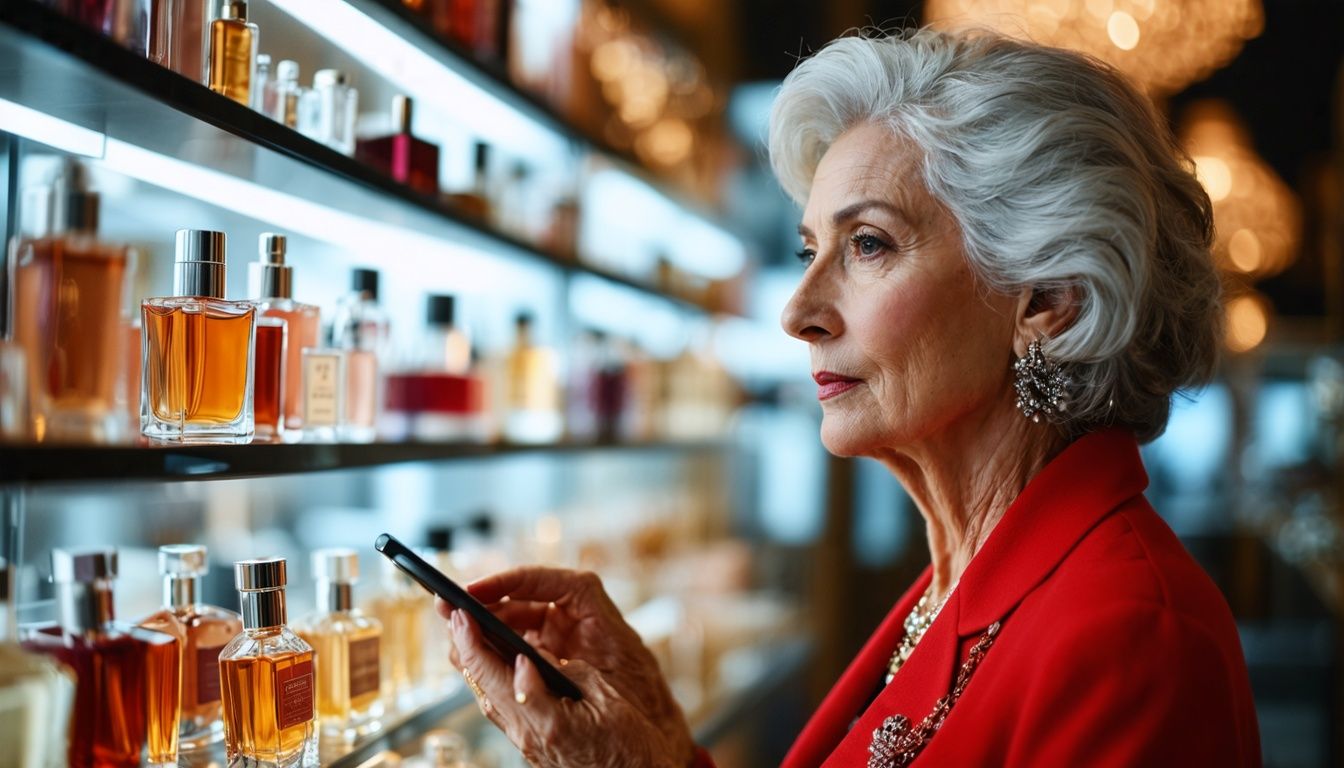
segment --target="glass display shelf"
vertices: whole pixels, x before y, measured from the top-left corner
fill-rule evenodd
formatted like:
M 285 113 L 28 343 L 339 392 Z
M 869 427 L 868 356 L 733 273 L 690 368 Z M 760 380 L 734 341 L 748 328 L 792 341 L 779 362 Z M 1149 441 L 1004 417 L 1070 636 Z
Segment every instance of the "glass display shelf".
M 661 290 L 642 279 L 556 253 L 510 235 L 436 197 L 424 195 L 366 165 L 130 51 L 33 0 L 7 0 L 0 9 L 0 129 L 62 150 L 98 159 L 110 170 L 272 223 L 283 229 L 356 249 L 438 247 L 527 256 L 559 268 L 568 274 L 588 274 L 703 313 L 712 309 L 693 299 Z
M 647 452 L 691 452 L 723 450 L 728 444 L 722 441 L 653 441 L 645 442 L 568 442 L 543 444 L 425 442 L 339 443 L 255 443 L 247 445 L 151 443 L 120 445 L 0 444 L 0 485 L 66 482 L 131 480 L 181 481 L 269 476 L 369 467 L 412 462 L 482 459 L 528 453 L 563 454 L 598 451 Z
M 711 750 L 745 718 L 758 712 L 764 703 L 790 682 L 794 682 L 812 656 L 814 645 L 810 638 L 796 637 L 783 642 L 766 645 L 756 655 L 757 661 L 738 683 L 721 692 L 699 716 L 693 719 L 692 728 L 697 744 Z

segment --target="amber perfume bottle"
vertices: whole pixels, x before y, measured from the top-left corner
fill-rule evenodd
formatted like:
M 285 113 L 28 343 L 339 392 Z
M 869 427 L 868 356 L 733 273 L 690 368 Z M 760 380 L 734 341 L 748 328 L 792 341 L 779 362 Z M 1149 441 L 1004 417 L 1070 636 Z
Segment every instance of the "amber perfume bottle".
M 312 570 L 317 583 L 317 612 L 295 628 L 299 635 L 314 648 L 317 683 L 318 715 L 323 736 L 350 743 L 360 734 L 377 730 L 382 713 L 380 653 L 383 625 L 353 607 L 353 586 L 358 580 L 358 555 L 353 549 L 323 549 L 312 553 Z
M 409 96 L 395 95 L 392 104 L 392 114 L 394 131 L 391 135 L 357 140 L 355 150 L 356 159 L 376 168 L 424 195 L 434 196 L 438 194 L 439 148 L 412 135 L 413 101 Z
M 382 560 L 381 592 L 367 604 L 368 612 L 381 623 L 386 641 L 381 655 L 383 698 L 391 707 L 404 709 L 415 704 L 417 688 L 423 680 L 426 607 L 432 604 L 432 598 L 388 560 Z
M 103 242 L 98 238 L 100 195 L 91 189 L 87 168 L 76 160 L 68 160 L 52 190 L 33 190 L 26 198 L 25 236 L 16 241 L 12 257 L 13 334 L 26 355 L 31 416 L 30 432 L 35 441 L 108 442 L 125 437 L 125 420 L 116 412 L 121 393 L 125 335 L 121 331 L 121 308 L 130 265 L 129 248 Z
M 303 350 L 319 347 L 320 311 L 318 307 L 293 300 L 293 267 L 286 264 L 287 237 L 276 233 L 263 233 L 259 240 L 259 260 L 249 264 L 249 296 L 255 300 L 262 316 L 279 318 L 285 321 L 287 335 L 283 369 L 284 386 L 283 405 L 285 430 L 300 430 L 303 426 L 304 399 Z
M 274 768 L 307 764 L 316 758 L 314 651 L 286 625 L 285 587 L 287 582 L 286 562 L 282 557 L 235 562 L 235 586 L 239 590 L 244 629 L 222 651 L 219 658 L 227 758 L 230 764 Z
M 180 704 L 180 644 L 174 636 L 142 627 L 122 625 L 114 621 L 113 584 L 117 574 L 117 555 L 114 549 L 71 551 L 56 549 L 51 552 L 52 579 L 56 587 L 59 625 L 31 633 L 24 642 L 25 647 L 55 657 L 74 671 L 77 681 L 67 764 L 84 768 L 133 768 L 140 765 L 142 748 L 153 765 L 174 765 L 177 757 Z
M 388 319 L 378 304 L 379 275 L 376 270 L 359 268 L 352 271 L 352 291 L 340 301 L 332 326 L 332 346 L 344 351 L 345 381 L 344 389 L 345 409 L 342 438 L 354 442 L 370 442 L 375 438 L 381 400 L 380 369 L 390 333 Z
M 180 544 L 159 547 L 159 572 L 163 578 L 163 608 L 142 621 L 141 626 L 177 636 L 182 644 L 182 684 L 180 730 L 180 747 L 182 751 L 198 750 L 223 738 L 219 666 L 218 661 L 221 650 L 243 629 L 239 615 L 227 610 L 199 602 L 201 581 L 208 571 L 207 548 L 200 545 Z
M 0 557 L 0 745 L 5 745 L 0 763 L 27 768 L 43 768 L 65 764 L 68 746 L 68 726 L 76 684 L 73 671 L 53 658 L 22 649 L 18 641 L 14 590 L 16 570 Z
M 220 16 L 210 23 L 208 67 L 208 85 L 210 89 L 244 105 L 250 105 L 252 84 L 254 79 L 259 33 L 257 25 L 248 21 L 248 9 L 246 0 L 223 0 L 220 9 Z
M 226 245 L 224 233 L 198 230 L 178 230 L 173 297 L 146 299 L 142 304 L 143 358 L 141 432 L 149 437 L 164 440 L 249 443 L 254 432 L 252 375 L 256 308 L 253 303 L 224 300 Z
M 507 439 L 521 443 L 542 443 L 555 441 L 562 435 L 563 423 L 560 408 L 560 391 L 553 352 L 548 348 L 536 344 L 533 338 L 533 315 L 525 312 L 515 316 L 516 343 L 508 355 L 505 366 L 506 387 L 504 432 Z

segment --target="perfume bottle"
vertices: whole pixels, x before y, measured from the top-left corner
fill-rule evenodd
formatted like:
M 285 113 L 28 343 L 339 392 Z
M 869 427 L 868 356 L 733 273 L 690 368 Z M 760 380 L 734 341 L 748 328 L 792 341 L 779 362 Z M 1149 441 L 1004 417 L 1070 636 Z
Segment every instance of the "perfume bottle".
M 254 428 L 256 437 L 268 440 L 278 439 L 282 434 L 286 372 L 285 365 L 287 344 L 285 319 L 277 317 L 264 316 L 256 318 L 254 362 Z
M 208 88 L 244 105 L 251 104 L 251 90 L 254 78 L 259 33 L 257 25 L 246 20 L 248 9 L 246 0 L 224 0 L 220 6 L 220 17 L 210 23 L 208 70 Z
M 482 219 L 490 219 L 492 215 L 492 206 L 490 201 L 489 170 L 490 146 L 486 142 L 478 141 L 473 144 L 473 169 L 472 186 L 467 190 L 450 195 L 449 200 L 458 208 L 469 215 Z
M 302 350 L 301 362 L 302 368 L 301 418 L 303 425 L 302 439 L 306 442 L 337 442 L 341 437 L 345 422 L 346 355 L 343 350 L 313 347 Z
M 287 582 L 286 563 L 283 557 L 235 562 L 235 585 L 240 595 L 244 629 L 220 652 L 219 661 L 227 759 L 230 764 L 274 768 L 307 764 L 316 758 L 314 650 L 286 626 L 285 586 Z
M 355 157 L 389 175 L 394 179 L 425 195 L 434 196 L 438 194 L 439 148 L 412 135 L 413 101 L 409 96 L 397 95 L 393 97 L 392 110 L 394 132 L 389 136 L 361 139 L 356 142 Z
M 403 768 L 473 768 L 473 764 L 469 760 L 470 754 L 466 740 L 459 733 L 446 729 L 437 729 L 424 734 L 423 749 L 420 755 L 405 760 L 401 764 Z
M 315 72 L 313 89 L 316 102 L 316 139 L 345 155 L 352 155 L 355 149 L 355 126 L 357 114 L 358 93 L 349 83 L 349 78 L 344 72 L 334 69 L 325 69 Z
M 547 443 L 559 439 L 563 430 L 556 366 L 552 349 L 536 345 L 532 337 L 533 315 L 524 311 L 515 317 L 516 341 L 505 362 L 506 391 L 505 406 L 506 410 L 504 432 L 507 439 L 520 443 Z
M 380 397 L 379 376 L 380 363 L 386 349 L 389 332 L 388 319 L 378 305 L 379 274 L 376 270 L 360 268 L 352 272 L 352 292 L 339 302 L 332 328 L 332 345 L 345 352 L 345 421 L 343 437 L 356 442 L 369 442 L 375 438 Z
M 25 198 L 28 214 L 24 227 L 27 234 L 18 240 L 12 255 L 13 338 L 26 351 L 32 437 L 38 441 L 114 441 L 124 436 L 126 424 L 117 412 L 124 360 L 121 310 L 130 264 L 129 247 L 102 242 L 97 236 L 101 196 L 90 188 L 87 167 L 72 159 L 67 161 L 54 187 L 54 195 L 39 188 Z
M 380 653 L 383 625 L 354 608 L 352 590 L 358 579 L 358 555 L 353 549 L 321 549 L 312 554 L 312 570 L 317 583 L 317 611 L 295 630 L 316 652 L 315 665 L 317 684 L 318 715 L 322 734 L 350 744 L 359 735 L 377 730 L 382 713 Z
M 143 364 L 141 430 L 148 437 L 169 440 L 249 443 L 253 434 L 252 370 L 256 309 L 253 303 L 224 300 L 226 241 L 224 233 L 199 230 L 178 230 L 176 237 L 176 254 L 173 297 L 146 299 L 142 304 Z
M 182 645 L 182 690 L 181 694 L 180 747 L 183 751 L 196 750 L 219 741 L 223 736 L 219 666 L 220 651 L 242 630 L 241 618 L 233 612 L 199 602 L 201 581 L 208 571 L 207 550 L 203 545 L 161 545 L 158 555 L 160 573 L 163 578 L 163 608 L 142 621 L 141 626 L 177 636 Z
M 284 426 L 288 431 L 303 428 L 304 378 L 303 350 L 319 347 L 320 311 L 318 307 L 293 300 L 293 268 L 286 264 L 287 240 L 285 236 L 275 233 L 263 233 L 259 240 L 259 260 L 249 264 L 249 295 L 257 302 L 258 310 L 263 316 L 279 318 L 285 321 L 287 328 L 287 338 L 284 359 Z
M 256 58 L 254 76 L 250 90 L 250 105 L 253 110 L 267 114 L 265 106 L 266 94 L 272 91 L 271 87 L 272 77 L 272 57 L 267 54 L 258 54 Z
M 451 295 L 432 295 L 427 300 L 427 331 L 414 368 L 389 375 L 386 382 L 386 418 L 381 422 L 399 437 L 411 437 L 422 440 L 464 440 L 483 441 L 488 438 L 489 425 L 484 406 L 484 382 L 472 372 L 472 352 L 470 338 L 464 327 L 455 322 L 456 299 Z
M 15 569 L 0 557 L 0 744 L 5 745 L 5 753 L 0 762 L 22 768 L 54 768 L 65 763 L 68 746 L 68 725 L 74 698 L 76 681 L 72 670 L 50 657 L 26 651 L 19 645 L 15 612 Z
M 180 644 L 174 636 L 145 628 L 118 624 L 113 617 L 113 583 L 117 574 L 117 557 L 115 549 L 71 551 L 55 549 L 51 552 L 52 579 L 56 586 L 59 625 L 34 632 L 24 640 L 25 647 L 54 657 L 73 669 L 77 680 L 67 764 L 84 768 L 133 768 L 140 765 L 142 748 L 154 765 L 174 765 L 177 757 L 180 704 Z
M 297 129 L 299 125 L 300 107 L 305 90 L 299 83 L 299 65 L 291 60 L 282 60 L 276 65 L 274 78 L 267 81 L 263 94 L 263 112 L 274 120 L 292 129 Z
M 417 693 L 416 688 L 422 681 L 424 669 L 425 618 L 428 606 L 432 605 L 432 598 L 388 560 L 381 561 L 381 592 L 366 604 L 368 613 L 380 622 L 386 641 L 380 657 L 383 699 L 394 708 L 406 709 L 414 705 Z

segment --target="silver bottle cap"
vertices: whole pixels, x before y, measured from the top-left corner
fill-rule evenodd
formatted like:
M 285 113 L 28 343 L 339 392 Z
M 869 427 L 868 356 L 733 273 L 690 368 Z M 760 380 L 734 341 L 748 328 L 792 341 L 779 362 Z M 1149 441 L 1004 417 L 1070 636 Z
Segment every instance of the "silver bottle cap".
M 216 231 L 183 229 L 176 232 L 176 253 L 174 269 L 174 296 L 195 296 L 221 299 L 225 298 L 226 276 L 226 235 Z
M 286 559 L 276 557 L 250 560 L 238 561 L 234 564 L 236 589 L 241 592 L 260 592 L 284 589 L 287 584 Z
M 394 132 L 401 134 L 411 134 L 413 115 L 413 99 L 409 96 L 398 94 L 393 96 L 392 105 L 392 113 Z
M 292 298 L 293 267 L 284 264 L 287 250 L 287 239 L 284 235 L 268 232 L 262 234 L 259 239 L 259 256 L 257 261 L 249 264 L 249 297 L 260 299 L 280 298 L 285 299 Z
M 247 21 L 247 4 L 246 0 L 223 0 L 221 7 L 220 19 L 230 20 Z
M 321 581 L 352 584 L 358 582 L 359 576 L 359 564 L 358 555 L 355 550 L 346 548 L 331 548 L 315 550 L 311 556 L 311 562 L 314 578 Z
M 348 77 L 343 71 L 336 69 L 323 69 L 317 71 L 314 75 L 314 88 L 319 88 L 335 86 L 339 85 L 344 86 L 348 84 Z
M 161 575 L 182 578 L 195 578 L 205 576 L 208 572 L 207 548 L 203 545 L 185 544 L 159 546 L 158 554 L 159 570 Z
M 114 580 L 117 576 L 117 550 L 110 548 L 96 548 L 98 549 L 78 550 L 52 549 L 51 553 L 52 581 L 57 584 L 90 584 L 107 580 Z

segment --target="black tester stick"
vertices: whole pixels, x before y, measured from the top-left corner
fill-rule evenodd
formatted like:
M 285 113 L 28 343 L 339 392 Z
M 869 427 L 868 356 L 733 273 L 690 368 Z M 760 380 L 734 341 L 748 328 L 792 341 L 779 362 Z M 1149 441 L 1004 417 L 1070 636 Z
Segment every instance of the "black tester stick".
M 374 547 L 401 570 L 430 592 L 440 597 L 455 608 L 466 611 L 481 629 L 483 634 L 499 655 L 510 662 L 519 654 L 526 656 L 535 666 L 546 685 L 555 694 L 575 700 L 583 699 L 579 688 L 538 653 L 536 649 L 491 612 L 488 608 L 441 572 L 428 563 L 390 534 L 384 533 L 376 539 Z

